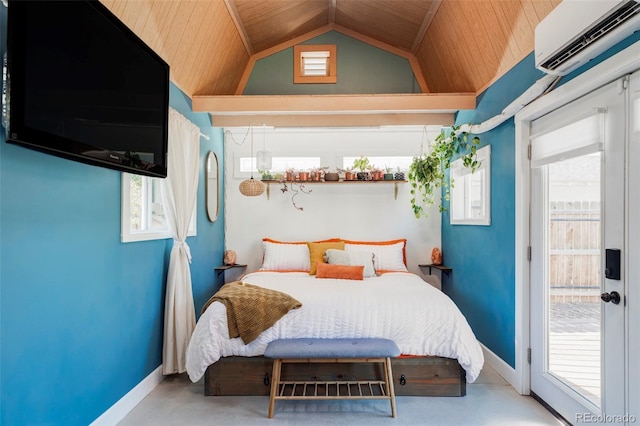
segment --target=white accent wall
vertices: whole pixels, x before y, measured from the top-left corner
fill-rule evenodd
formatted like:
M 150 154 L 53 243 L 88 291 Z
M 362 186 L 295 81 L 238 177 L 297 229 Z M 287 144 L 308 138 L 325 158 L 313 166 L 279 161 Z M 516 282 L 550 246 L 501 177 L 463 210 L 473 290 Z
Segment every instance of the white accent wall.
M 225 128 L 225 248 L 237 251 L 237 263 L 248 264 L 247 273 L 260 268 L 262 257 L 262 238 L 266 237 L 286 241 L 310 241 L 337 237 L 356 240 L 382 240 L 407 238 L 407 262 L 409 271 L 425 277 L 427 272 L 419 270 L 418 264 L 430 262 L 431 250 L 441 244 L 441 218 L 437 205 L 431 206 L 428 218 L 415 219 L 410 202 L 410 184 L 398 183 L 398 194 L 395 200 L 394 184 L 381 182 L 350 184 L 306 184 L 310 194 L 299 194 L 294 201 L 303 211 L 295 209 L 291 200 L 292 190 L 282 193 L 280 184 L 271 183 L 269 200 L 266 194 L 255 197 L 247 197 L 240 194 L 238 186 L 244 178 L 237 173 L 238 157 L 251 155 L 251 140 L 246 128 Z M 343 156 L 419 155 L 422 144 L 425 150 L 439 132 L 438 126 L 423 132 L 423 127 L 394 127 L 349 129 L 269 128 L 258 126 L 253 129 L 254 151 L 267 149 L 274 156 L 321 156 L 322 166 L 339 167 Z M 260 175 L 254 171 L 254 177 L 259 179 Z

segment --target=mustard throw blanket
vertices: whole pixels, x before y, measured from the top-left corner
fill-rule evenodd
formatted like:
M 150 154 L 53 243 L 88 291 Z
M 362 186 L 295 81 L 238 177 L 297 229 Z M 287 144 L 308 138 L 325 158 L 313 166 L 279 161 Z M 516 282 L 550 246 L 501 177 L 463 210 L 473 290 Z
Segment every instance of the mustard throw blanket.
M 273 325 L 283 316 L 292 309 L 300 308 L 302 304 L 288 294 L 237 281 L 226 284 L 206 302 L 202 310 L 203 313 L 212 302 L 217 301 L 225 304 L 230 338 L 241 337 L 244 343 L 248 344 L 258 337 L 260 333 Z

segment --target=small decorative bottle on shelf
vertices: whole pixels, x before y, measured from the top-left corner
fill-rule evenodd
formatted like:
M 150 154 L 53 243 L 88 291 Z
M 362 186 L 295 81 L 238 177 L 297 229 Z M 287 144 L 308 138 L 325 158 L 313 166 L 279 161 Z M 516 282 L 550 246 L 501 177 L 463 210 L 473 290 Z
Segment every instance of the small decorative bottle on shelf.
M 431 256 L 431 260 L 433 265 L 442 265 L 443 261 L 442 257 L 442 253 L 439 248 L 435 247 L 432 251 Z
M 235 265 L 237 258 L 236 252 L 232 250 L 226 250 L 224 253 L 223 264 L 231 266 Z

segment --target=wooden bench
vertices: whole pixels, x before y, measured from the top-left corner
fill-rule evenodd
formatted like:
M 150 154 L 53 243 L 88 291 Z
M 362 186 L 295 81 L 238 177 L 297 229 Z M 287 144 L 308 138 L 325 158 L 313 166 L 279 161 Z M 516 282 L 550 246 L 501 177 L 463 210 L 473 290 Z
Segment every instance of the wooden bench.
M 391 358 L 401 355 L 396 343 L 388 339 L 374 338 L 335 339 L 300 338 L 302 339 L 283 339 L 272 341 L 265 350 L 265 357 L 274 358 L 268 417 L 272 419 L 276 400 L 324 400 L 347 399 L 390 399 L 392 417 L 396 418 L 396 407 L 391 362 Z M 281 381 L 281 367 L 283 363 L 383 363 L 384 380 L 307 381 Z

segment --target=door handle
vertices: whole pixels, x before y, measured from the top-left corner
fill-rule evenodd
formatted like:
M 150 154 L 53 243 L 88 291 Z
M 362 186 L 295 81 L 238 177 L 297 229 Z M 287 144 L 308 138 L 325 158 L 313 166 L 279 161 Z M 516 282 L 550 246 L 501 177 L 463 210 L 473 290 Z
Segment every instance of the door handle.
M 606 303 L 610 302 L 616 305 L 620 304 L 621 298 L 620 294 L 616 291 L 613 291 L 609 293 L 602 293 L 600 297 L 602 301 Z

